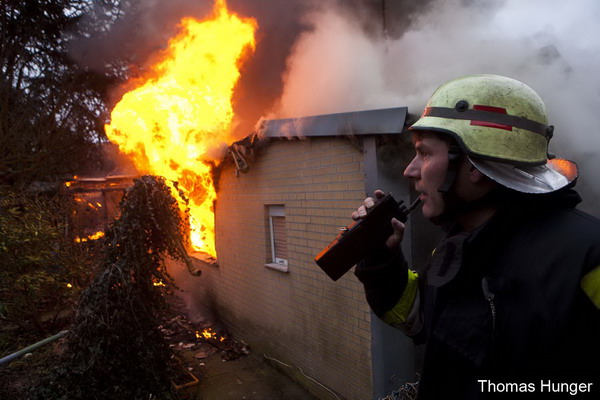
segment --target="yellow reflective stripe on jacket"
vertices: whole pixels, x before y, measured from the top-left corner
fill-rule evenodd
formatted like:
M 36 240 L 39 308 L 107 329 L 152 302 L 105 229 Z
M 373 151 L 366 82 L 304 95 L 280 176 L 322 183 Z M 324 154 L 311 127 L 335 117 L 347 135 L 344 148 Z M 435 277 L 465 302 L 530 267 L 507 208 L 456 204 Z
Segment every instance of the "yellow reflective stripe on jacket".
M 581 286 L 583 290 L 599 310 L 600 308 L 600 265 L 593 270 L 584 276 L 581 281 Z
M 408 271 L 408 278 L 406 286 L 402 295 L 397 304 L 390 310 L 385 313 L 382 319 L 387 324 L 404 324 L 412 308 L 418 288 L 418 274 L 410 269 Z

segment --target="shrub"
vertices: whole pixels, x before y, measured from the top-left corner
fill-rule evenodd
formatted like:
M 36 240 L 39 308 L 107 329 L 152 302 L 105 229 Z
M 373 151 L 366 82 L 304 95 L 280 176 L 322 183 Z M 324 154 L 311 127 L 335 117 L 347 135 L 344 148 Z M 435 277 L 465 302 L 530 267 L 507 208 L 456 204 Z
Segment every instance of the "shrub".
M 166 272 L 162 258 L 165 254 L 177 259 L 188 260 L 184 247 L 185 227 L 178 205 L 162 178 L 145 176 L 135 181 L 134 187 L 127 191 L 120 205 L 120 217 L 107 229 L 98 263 L 100 272 L 89 287 L 82 293 L 75 320 L 68 335 L 64 353 L 54 370 L 32 390 L 32 399 L 125 399 L 172 398 L 170 383 L 169 361 L 172 353 L 158 329 L 161 313 L 166 306 L 161 289 L 153 285 L 158 282 L 173 283 Z
M 34 331 L 39 336 L 55 330 L 58 316 L 73 305 L 79 294 L 80 288 L 88 282 L 91 246 L 75 243 L 72 237 L 65 236 L 67 217 L 73 205 L 69 199 L 57 194 L 33 194 L 5 186 L 0 188 L 0 278 L 0 320 L 13 323 L 28 331 Z

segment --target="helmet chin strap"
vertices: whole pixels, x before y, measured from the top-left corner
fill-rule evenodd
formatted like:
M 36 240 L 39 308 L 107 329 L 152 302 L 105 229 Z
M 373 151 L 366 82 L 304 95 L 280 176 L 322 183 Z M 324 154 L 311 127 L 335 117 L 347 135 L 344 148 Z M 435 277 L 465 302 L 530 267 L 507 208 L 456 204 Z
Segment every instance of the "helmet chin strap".
M 464 153 L 457 145 L 450 145 L 448 152 L 449 163 L 444 181 L 438 190 L 438 192 L 442 193 L 445 206 L 443 213 L 436 217 L 430 219 L 435 225 L 444 225 L 454 221 L 458 215 L 479 209 L 502 201 L 504 189 L 499 186 L 477 199 L 469 201 L 465 200 L 457 195 L 454 189 L 460 166 Z
M 448 151 L 448 165 L 445 180 L 437 191 L 445 194 L 448 193 L 451 188 L 455 183 L 463 154 L 464 154 L 458 145 L 454 144 L 450 144 Z

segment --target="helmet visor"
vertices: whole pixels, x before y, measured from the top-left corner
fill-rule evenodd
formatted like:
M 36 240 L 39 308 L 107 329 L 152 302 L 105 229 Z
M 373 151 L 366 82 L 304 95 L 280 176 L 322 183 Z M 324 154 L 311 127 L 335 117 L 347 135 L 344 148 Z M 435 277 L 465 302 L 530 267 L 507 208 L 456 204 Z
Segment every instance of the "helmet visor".
M 578 178 L 578 170 L 577 166 L 574 162 L 564 159 L 550 159 L 545 165 L 529 166 L 517 166 L 509 164 L 485 160 L 476 160 L 469 157 L 469 159 L 476 168 L 484 174 L 501 185 L 519 192 L 536 194 L 549 193 L 556 191 L 565 187 Z

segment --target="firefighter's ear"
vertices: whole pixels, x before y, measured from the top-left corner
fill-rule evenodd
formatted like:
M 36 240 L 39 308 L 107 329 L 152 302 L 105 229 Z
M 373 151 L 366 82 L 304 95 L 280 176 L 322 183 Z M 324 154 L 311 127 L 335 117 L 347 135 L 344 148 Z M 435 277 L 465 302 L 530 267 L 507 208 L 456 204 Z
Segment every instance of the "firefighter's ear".
M 489 178 L 480 171 L 472 164 L 470 164 L 468 170 L 468 177 L 470 182 L 475 184 L 485 182 L 489 180 Z

